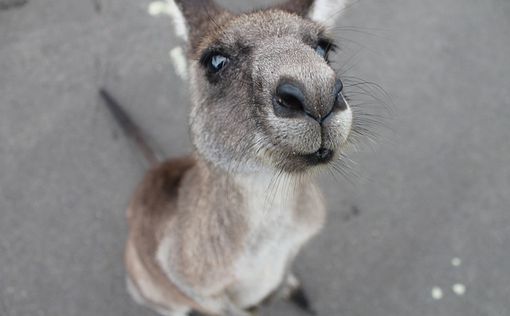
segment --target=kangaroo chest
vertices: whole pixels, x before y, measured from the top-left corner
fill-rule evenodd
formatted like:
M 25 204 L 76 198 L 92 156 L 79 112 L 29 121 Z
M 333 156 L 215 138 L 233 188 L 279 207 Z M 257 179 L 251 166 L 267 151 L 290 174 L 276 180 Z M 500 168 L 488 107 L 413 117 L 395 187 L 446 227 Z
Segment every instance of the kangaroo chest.
M 298 191 L 286 186 L 271 188 L 269 183 L 263 180 L 244 182 L 246 212 L 249 230 L 242 254 L 235 264 L 235 281 L 229 290 L 232 298 L 239 306 L 247 307 L 255 305 L 265 298 L 281 284 L 289 271 L 292 262 L 302 245 L 314 235 L 320 228 L 322 221 L 310 221 L 299 217 L 307 217 L 307 212 L 314 212 L 314 209 L 306 209 L 307 205 L 299 205 Z

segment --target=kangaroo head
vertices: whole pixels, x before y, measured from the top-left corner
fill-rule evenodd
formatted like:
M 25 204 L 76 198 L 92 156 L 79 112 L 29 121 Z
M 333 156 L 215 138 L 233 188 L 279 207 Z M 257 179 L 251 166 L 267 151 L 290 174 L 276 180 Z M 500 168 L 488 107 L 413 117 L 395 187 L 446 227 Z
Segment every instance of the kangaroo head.
M 342 82 L 327 59 L 336 46 L 327 28 L 344 5 L 343 0 L 295 0 L 267 9 L 241 14 L 234 14 L 220 7 L 211 0 L 175 0 L 188 44 L 189 79 L 192 96 L 192 108 L 190 118 L 192 139 L 198 153 L 215 166 L 255 171 L 267 167 L 289 173 L 302 172 L 319 165 L 326 164 L 336 158 L 349 137 L 352 123 L 352 112 L 342 94 Z

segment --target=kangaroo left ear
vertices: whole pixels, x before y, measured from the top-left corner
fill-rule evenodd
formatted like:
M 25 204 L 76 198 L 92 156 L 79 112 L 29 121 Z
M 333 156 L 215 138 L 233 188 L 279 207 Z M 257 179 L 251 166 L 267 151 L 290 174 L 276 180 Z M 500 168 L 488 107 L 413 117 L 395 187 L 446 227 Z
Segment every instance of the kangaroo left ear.
M 286 11 L 292 12 L 310 19 L 327 27 L 333 27 L 337 19 L 342 13 L 344 8 L 347 6 L 348 0 L 289 0 L 278 7 L 278 8 Z
M 157 3 L 163 3 L 165 8 L 165 13 L 171 16 L 174 22 L 175 31 L 177 35 L 189 43 L 190 47 L 194 48 L 207 31 L 207 30 L 215 26 L 214 21 L 217 16 L 226 12 L 212 0 L 164 0 Z

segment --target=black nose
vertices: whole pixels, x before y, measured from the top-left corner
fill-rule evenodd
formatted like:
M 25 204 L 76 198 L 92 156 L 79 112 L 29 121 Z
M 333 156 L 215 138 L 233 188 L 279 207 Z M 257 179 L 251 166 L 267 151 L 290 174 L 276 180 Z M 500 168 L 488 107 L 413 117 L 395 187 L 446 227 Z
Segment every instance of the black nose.
M 345 110 L 347 106 L 341 93 L 343 89 L 342 81 L 336 80 L 333 90 L 334 100 L 329 104 L 321 104 L 319 110 L 312 104 L 308 104 L 306 101 L 305 94 L 301 88 L 297 84 L 286 82 L 279 85 L 276 90 L 273 100 L 273 105 L 275 114 L 280 117 L 290 118 L 306 115 L 321 123 L 336 109 L 341 111 Z

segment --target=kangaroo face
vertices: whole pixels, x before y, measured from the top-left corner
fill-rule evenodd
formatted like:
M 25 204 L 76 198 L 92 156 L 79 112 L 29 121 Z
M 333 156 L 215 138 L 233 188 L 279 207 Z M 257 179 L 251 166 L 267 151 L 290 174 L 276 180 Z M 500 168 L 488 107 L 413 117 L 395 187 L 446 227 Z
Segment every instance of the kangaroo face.
M 328 58 L 335 46 L 324 26 L 305 17 L 311 1 L 304 1 L 299 11 L 289 8 L 264 10 L 236 16 L 219 9 L 211 1 L 195 1 L 205 7 L 205 11 L 197 6 L 193 18 L 191 12 L 187 17 L 185 6 L 183 11 L 190 28 L 189 46 L 190 78 L 193 105 L 190 120 L 193 142 L 198 152 L 214 164 L 227 168 L 238 168 L 242 170 L 256 169 L 263 165 L 290 173 L 303 171 L 331 161 L 336 158 L 349 136 L 352 123 L 352 112 L 342 94 L 342 82 L 329 63 Z

